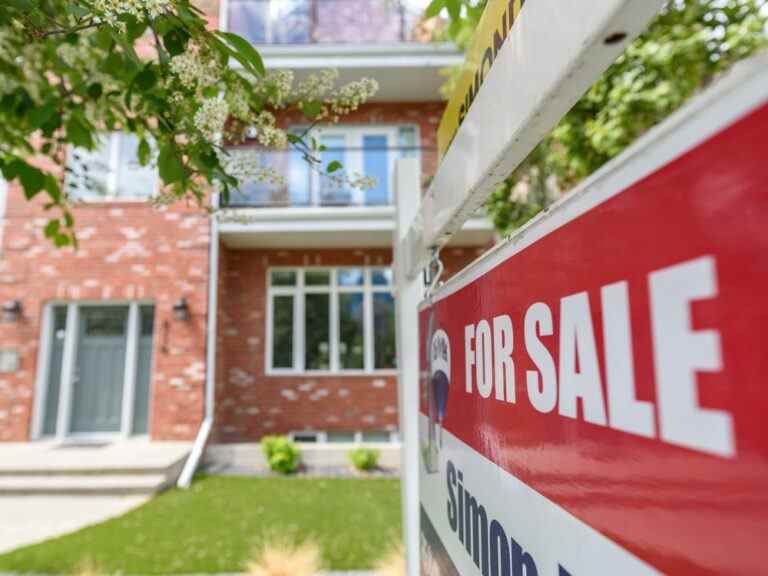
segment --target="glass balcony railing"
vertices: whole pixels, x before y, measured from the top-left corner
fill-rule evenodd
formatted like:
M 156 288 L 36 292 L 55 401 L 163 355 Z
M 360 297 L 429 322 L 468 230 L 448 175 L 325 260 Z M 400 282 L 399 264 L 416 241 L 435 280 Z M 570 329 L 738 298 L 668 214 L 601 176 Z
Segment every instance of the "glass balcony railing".
M 257 44 L 268 45 L 298 45 L 332 43 L 355 44 L 380 44 L 410 42 L 427 42 L 426 35 L 417 31 L 422 11 L 418 3 L 411 0 L 230 0 L 228 4 L 228 29 Z
M 281 177 L 279 183 L 256 179 L 243 183 L 238 190 L 232 192 L 223 205 L 230 208 L 253 207 L 304 207 L 387 206 L 393 204 L 393 171 L 395 158 L 418 156 L 422 149 L 411 147 L 367 147 L 362 148 L 329 148 L 322 153 L 322 162 L 325 166 L 334 161 L 341 162 L 344 168 L 329 176 L 309 165 L 299 152 L 292 150 L 267 150 L 258 154 L 258 161 L 262 167 L 270 168 Z M 350 181 L 360 176 L 370 177 L 374 185 L 366 188 L 350 185 Z

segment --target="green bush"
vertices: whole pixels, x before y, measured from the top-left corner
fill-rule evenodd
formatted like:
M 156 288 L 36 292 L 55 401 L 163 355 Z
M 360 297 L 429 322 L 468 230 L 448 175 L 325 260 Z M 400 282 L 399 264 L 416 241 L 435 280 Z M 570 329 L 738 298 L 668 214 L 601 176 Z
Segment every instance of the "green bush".
M 294 442 L 284 436 L 264 436 L 261 441 L 262 448 L 266 458 L 270 469 L 281 474 L 290 474 L 294 472 L 298 469 L 301 458 L 301 452 Z
M 376 449 L 366 448 L 361 447 L 350 451 L 349 456 L 350 460 L 355 468 L 360 471 L 369 471 L 377 468 L 378 466 L 380 455 L 380 451 Z

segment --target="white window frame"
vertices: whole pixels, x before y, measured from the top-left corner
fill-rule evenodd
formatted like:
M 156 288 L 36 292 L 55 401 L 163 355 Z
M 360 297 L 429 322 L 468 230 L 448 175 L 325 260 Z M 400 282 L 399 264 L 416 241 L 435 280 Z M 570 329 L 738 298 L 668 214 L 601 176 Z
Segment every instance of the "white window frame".
M 294 430 L 288 433 L 288 438 L 295 443 L 297 436 L 315 435 L 316 442 L 299 443 L 303 445 L 308 444 L 336 446 L 342 447 L 352 445 L 374 445 L 397 444 L 400 440 L 398 431 L 391 431 L 382 429 L 378 430 L 336 431 L 323 431 L 311 429 L 313 430 Z M 355 436 L 351 442 L 329 442 L 328 435 L 335 432 L 340 432 L 351 433 Z M 386 432 L 389 436 L 388 440 L 380 442 L 363 441 L 363 434 L 371 432 Z
M 416 146 L 414 152 L 421 163 L 420 136 L 418 124 L 405 123 L 400 124 L 342 124 L 317 127 L 310 132 L 310 136 L 319 140 L 323 136 L 343 136 L 345 140 L 344 149 L 358 150 L 359 154 L 352 154 L 349 159 L 345 158 L 343 170 L 349 174 L 365 175 L 364 164 L 364 137 L 374 135 L 386 136 L 387 140 L 387 148 L 398 152 L 401 148 L 399 138 L 400 130 L 404 128 L 414 129 Z M 311 181 L 310 192 L 311 196 L 309 200 L 311 206 L 321 206 L 321 180 L 323 176 L 317 171 L 312 171 L 310 175 Z M 386 205 L 394 205 L 394 169 L 398 154 L 388 154 L 388 162 L 389 182 Z M 352 206 L 366 207 L 365 200 L 366 189 L 354 188 L 350 190 Z M 290 131 L 302 132 L 305 127 L 298 125 L 289 127 Z
M 38 367 L 36 381 L 31 435 L 33 440 L 52 438 L 59 442 L 70 440 L 95 440 L 121 438 L 140 438 L 149 436 L 151 429 L 151 417 L 149 421 L 147 434 L 132 434 L 137 376 L 136 371 L 140 333 L 140 307 L 153 305 L 157 311 L 157 303 L 150 300 L 121 300 L 109 301 L 87 300 L 74 302 L 57 300 L 46 303 L 43 313 L 38 354 Z M 124 379 L 120 432 L 74 433 L 70 431 L 75 370 L 76 364 L 80 309 L 95 306 L 128 306 L 129 310 L 126 329 L 126 356 L 124 368 Z M 43 436 L 51 356 L 50 346 L 54 325 L 53 316 L 55 307 L 67 307 L 67 316 L 59 393 L 59 402 L 55 436 Z M 152 379 L 150 378 L 147 414 L 151 415 L 152 405 Z M 153 352 L 150 364 L 150 375 L 154 370 L 155 354 L 153 345 Z M 153 338 L 158 337 L 155 330 Z
M 76 197 L 78 202 L 93 203 L 133 202 L 138 203 L 148 202 L 157 192 L 159 174 L 157 169 L 153 170 L 153 180 L 150 193 L 144 196 L 130 195 L 118 195 L 118 177 L 122 167 L 120 163 L 120 140 L 125 132 L 119 131 L 113 131 L 100 136 L 101 138 L 108 139 L 109 153 L 109 162 L 106 180 L 106 195 L 85 195 Z M 69 152 L 71 153 L 75 151 L 75 147 L 70 147 Z
M 265 374 L 272 376 L 305 374 L 310 375 L 340 375 L 349 376 L 375 374 L 389 375 L 398 373 L 396 368 L 374 368 L 375 359 L 374 355 L 373 296 L 376 292 L 394 294 L 394 284 L 382 286 L 373 286 L 371 273 L 375 270 L 392 270 L 387 266 L 340 266 L 336 267 L 320 266 L 279 266 L 268 268 L 266 272 L 266 286 L 267 302 L 265 352 Z M 330 295 L 329 302 L 329 370 L 310 370 L 305 368 L 305 323 L 304 294 L 321 293 Z M 364 369 L 344 369 L 340 366 L 339 343 L 339 295 L 346 293 L 363 293 Z M 274 296 L 289 295 L 293 297 L 293 368 L 273 367 L 273 320 Z M 363 271 L 363 286 L 338 286 L 338 271 L 351 269 Z M 296 272 L 296 284 L 292 286 L 271 286 L 271 272 L 282 270 Z M 305 286 L 305 272 L 309 271 L 330 271 L 330 284 L 321 286 Z

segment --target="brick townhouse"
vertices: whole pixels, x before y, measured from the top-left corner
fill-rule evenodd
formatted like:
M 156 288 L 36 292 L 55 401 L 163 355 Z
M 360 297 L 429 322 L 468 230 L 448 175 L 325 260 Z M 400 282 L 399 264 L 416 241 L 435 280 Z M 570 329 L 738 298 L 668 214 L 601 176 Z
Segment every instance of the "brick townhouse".
M 96 153 L 71 155 L 71 163 L 98 165 L 102 188 L 98 194 L 79 188 L 76 215 L 79 249 L 54 249 L 42 235 L 47 216 L 38 203 L 26 201 L 15 183 L 0 188 L 0 306 L 0 441 L 73 441 L 142 438 L 154 441 L 194 439 L 207 422 L 211 443 L 253 442 L 266 434 L 289 434 L 301 442 L 395 441 L 398 425 L 391 240 L 394 227 L 393 171 L 396 158 L 416 157 L 425 183 L 436 168 L 435 132 L 443 107 L 440 97 L 441 70 L 462 60 L 453 46 L 425 43 L 419 22 L 420 5 L 386 0 L 226 0 L 204 3 L 213 24 L 241 34 L 258 46 L 268 67 L 293 69 L 297 79 L 319 68 L 338 68 L 341 81 L 367 76 L 377 79 L 381 88 L 374 99 L 336 125 L 317 128 L 316 137 L 327 147 L 323 161 L 340 160 L 347 169 L 376 177 L 376 187 L 366 190 L 347 189 L 317 177 L 291 150 L 263 152 L 263 159 L 279 168 L 286 177 L 285 186 L 249 182 L 223 206 L 211 216 L 201 209 L 180 205 L 158 208 L 149 204 L 159 182 L 154 169 L 140 167 L 135 158 L 136 141 L 129 134 L 106 134 Z M 493 238 L 489 221 L 475 218 L 442 254 L 449 270 L 464 266 Z M 285 113 L 279 120 L 288 128 L 302 121 Z

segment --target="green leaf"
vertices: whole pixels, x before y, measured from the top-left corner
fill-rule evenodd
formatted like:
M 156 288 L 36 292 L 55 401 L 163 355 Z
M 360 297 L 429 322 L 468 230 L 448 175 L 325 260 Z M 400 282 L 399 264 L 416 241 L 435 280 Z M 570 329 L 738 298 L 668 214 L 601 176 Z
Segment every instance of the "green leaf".
M 217 34 L 224 39 L 233 50 L 232 55 L 245 67 L 258 76 L 264 76 L 265 72 L 265 68 L 261 57 L 257 50 L 246 40 L 236 34 L 229 32 L 217 32 Z
M 292 144 L 298 144 L 303 143 L 303 141 L 301 137 L 297 135 L 292 133 L 288 133 L 287 136 L 288 142 Z
M 333 173 L 337 171 L 343 167 L 341 163 L 341 162 L 334 160 L 328 164 L 326 170 L 328 174 Z
M 445 0 L 445 5 L 448 11 L 450 17 L 452 21 L 457 21 L 460 19 L 461 11 L 461 0 Z
M 44 233 L 47 238 L 52 238 L 58 235 L 60 227 L 60 223 L 58 219 L 54 220 L 50 220 L 46 225 L 44 229 Z
M 182 28 L 173 28 L 163 36 L 163 43 L 166 49 L 171 56 L 181 55 L 186 49 L 187 44 L 190 37 L 188 33 Z
M 321 114 L 323 107 L 321 102 L 317 101 L 312 101 L 308 102 L 302 102 L 301 107 L 302 112 L 308 119 L 313 119 Z
M 148 142 L 145 138 L 141 138 L 138 148 L 138 156 L 139 162 L 141 166 L 145 166 L 149 163 L 151 155 L 151 148 Z
M 25 197 L 29 199 L 33 198 L 43 187 L 45 183 L 45 176 L 43 172 L 36 168 L 22 161 L 15 161 L 19 163 L 18 169 L 18 177 L 24 190 Z
M 88 126 L 78 113 L 73 113 L 69 118 L 66 125 L 67 140 L 76 146 L 88 149 L 93 149 L 94 145 L 93 136 Z
M 184 167 L 176 146 L 170 143 L 166 143 L 161 147 L 158 159 L 158 166 L 160 175 L 163 181 L 167 184 L 171 184 L 182 180 L 184 176 Z
M 445 5 L 445 0 L 432 0 L 425 10 L 425 14 L 426 18 L 432 18 L 438 15 L 442 9 Z
M 142 91 L 146 91 L 152 88 L 157 83 L 157 76 L 149 64 L 134 76 L 132 83 Z
M 96 100 L 101 97 L 103 91 L 103 87 L 101 83 L 95 82 L 88 86 L 87 93 L 91 99 Z
M 31 127 L 35 129 L 39 128 L 48 122 L 53 115 L 57 112 L 57 107 L 54 102 L 50 102 L 42 106 L 37 107 L 31 110 L 28 115 L 28 119 Z

